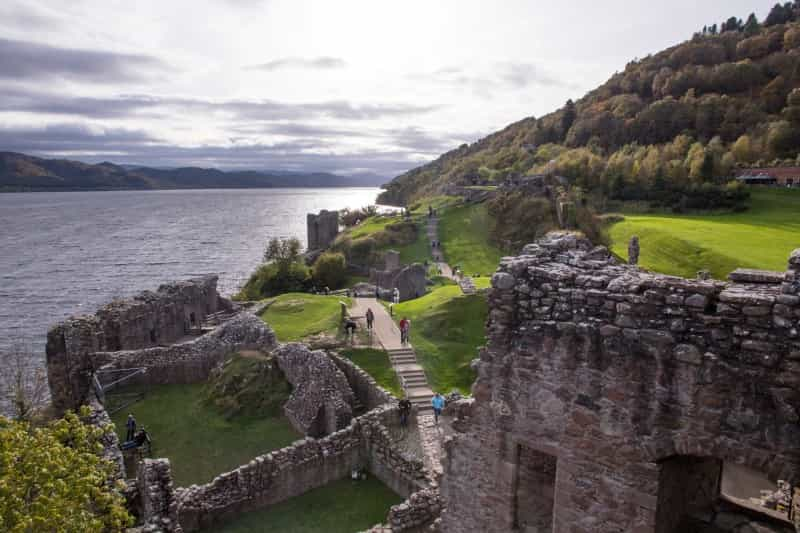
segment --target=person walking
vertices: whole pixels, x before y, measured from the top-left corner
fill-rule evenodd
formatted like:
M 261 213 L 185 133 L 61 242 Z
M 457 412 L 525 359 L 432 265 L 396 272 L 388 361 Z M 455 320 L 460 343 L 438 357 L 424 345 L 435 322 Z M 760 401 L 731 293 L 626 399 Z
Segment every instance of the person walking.
M 408 419 L 412 406 L 410 400 L 405 396 L 398 402 L 399 409 L 400 423 L 401 427 L 406 427 L 408 424 Z
M 399 290 L 396 286 L 393 290 L 393 303 L 395 304 L 399 304 L 400 302 L 400 292 Z
M 368 308 L 365 314 L 366 322 L 368 331 L 373 329 L 373 324 L 375 316 L 371 308 Z
M 133 440 L 136 433 L 136 427 L 137 423 L 133 415 L 129 414 L 127 418 L 126 425 L 127 432 L 126 433 L 126 441 L 130 441 Z
M 434 396 L 431 401 L 434 413 L 435 419 L 435 423 L 438 424 L 440 416 L 445 405 L 445 400 L 443 396 L 438 392 Z
M 346 338 L 353 342 L 355 333 L 357 326 L 356 322 L 352 318 L 348 318 L 345 324 Z
M 406 336 L 407 329 L 407 325 L 408 321 L 406 317 L 404 317 L 400 320 L 399 324 L 401 345 L 405 345 L 407 341 Z

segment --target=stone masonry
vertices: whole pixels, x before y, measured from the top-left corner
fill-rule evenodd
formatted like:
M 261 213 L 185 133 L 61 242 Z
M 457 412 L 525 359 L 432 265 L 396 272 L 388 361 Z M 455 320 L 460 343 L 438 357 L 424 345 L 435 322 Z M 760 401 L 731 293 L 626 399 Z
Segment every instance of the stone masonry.
M 89 391 L 91 374 L 95 369 L 88 354 L 103 351 L 133 350 L 173 343 L 193 330 L 198 329 L 207 315 L 216 312 L 221 305 L 226 305 L 216 292 L 217 276 L 208 276 L 203 278 L 163 285 L 155 292 L 146 291 L 130 299 L 115 301 L 98 310 L 95 315 L 70 318 L 50 329 L 47 339 L 46 358 L 48 377 L 54 407 L 58 410 L 73 409 L 85 402 Z
M 481 354 L 472 402 L 464 402 L 453 425 L 457 433 L 447 443 L 441 490 L 445 503 L 441 531 L 455 533 L 525 531 L 583 532 L 682 532 L 681 524 L 696 512 L 719 503 L 719 476 L 723 461 L 748 467 L 774 480 L 783 479 L 797 486 L 800 475 L 800 250 L 794 252 L 781 282 L 691 280 L 650 273 L 631 265 L 620 265 L 602 248 L 574 235 L 560 233 L 525 247 L 519 257 L 503 258 L 489 295 L 488 344 Z M 759 531 L 781 531 L 766 523 Z
M 307 232 L 308 244 L 307 249 L 311 251 L 327 249 L 333 242 L 336 238 L 339 232 L 339 216 L 338 211 L 332 211 L 322 210 L 319 214 L 307 213 Z

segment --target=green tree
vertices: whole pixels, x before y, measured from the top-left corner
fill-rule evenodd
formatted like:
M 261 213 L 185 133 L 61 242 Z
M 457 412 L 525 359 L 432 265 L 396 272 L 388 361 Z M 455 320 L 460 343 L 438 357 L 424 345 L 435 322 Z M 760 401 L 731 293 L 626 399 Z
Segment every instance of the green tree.
M 297 238 L 290 238 L 286 239 L 272 238 L 268 243 L 267 247 L 264 254 L 264 262 L 271 262 L 276 263 L 281 270 L 287 270 L 294 263 L 298 262 L 300 258 L 301 244 Z
M 327 287 L 334 290 L 343 287 L 347 276 L 345 256 L 341 253 L 333 252 L 327 252 L 320 255 L 315 262 L 312 269 L 313 273 L 312 277 L 318 287 Z
M 114 477 L 116 465 L 100 455 L 102 438 L 106 433 L 114 431 L 112 427 L 100 428 L 86 424 L 74 413 L 68 412 L 65 416 L 42 427 L 34 427 L 29 423 L 0 417 L 0 530 L 12 533 L 22 533 L 46 531 L 119 532 L 134 523 L 125 506 L 125 501 L 120 492 L 122 486 L 110 482 Z M 83 407 L 81 417 L 89 416 L 88 408 Z
M 758 20 L 755 13 L 751 13 L 748 17 L 744 25 L 744 32 L 746 36 L 751 36 L 759 32 L 760 26 Z

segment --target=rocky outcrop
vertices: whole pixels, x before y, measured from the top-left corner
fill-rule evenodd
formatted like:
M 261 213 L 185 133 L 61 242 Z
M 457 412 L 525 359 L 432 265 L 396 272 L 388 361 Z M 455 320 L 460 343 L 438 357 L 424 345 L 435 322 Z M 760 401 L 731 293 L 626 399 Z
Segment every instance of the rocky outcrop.
M 172 343 L 200 327 L 206 316 L 229 304 L 217 294 L 217 276 L 208 276 L 203 278 L 163 285 L 155 292 L 146 291 L 130 299 L 114 301 L 97 311 L 94 315 L 70 318 L 50 329 L 47 340 L 46 351 L 47 372 L 54 406 L 59 410 L 74 409 L 87 400 L 91 374 L 96 369 L 89 354 L 102 351 L 134 350 Z
M 489 297 L 488 344 L 481 354 L 472 402 L 452 425 L 458 432 L 447 444 L 441 491 L 446 503 L 441 525 L 444 532 L 502 532 L 528 527 L 551 531 L 617 531 L 674 532 L 691 513 L 717 504 L 722 463 L 728 462 L 749 467 L 774 480 L 800 481 L 800 297 L 797 288 L 800 252 L 794 253 L 782 283 L 743 283 L 685 279 L 646 272 L 634 266 L 618 264 L 607 252 L 572 234 L 554 234 L 525 248 L 519 257 L 505 258 L 493 278 Z
M 316 437 L 332 433 L 347 426 L 353 417 L 352 406 L 354 402 L 354 395 L 345 376 L 327 354 L 322 351 L 311 351 L 304 345 L 297 343 L 291 343 L 282 346 L 273 352 L 273 356 L 289 382 L 294 387 L 291 395 L 284 407 L 285 414 L 295 428 L 303 434 Z

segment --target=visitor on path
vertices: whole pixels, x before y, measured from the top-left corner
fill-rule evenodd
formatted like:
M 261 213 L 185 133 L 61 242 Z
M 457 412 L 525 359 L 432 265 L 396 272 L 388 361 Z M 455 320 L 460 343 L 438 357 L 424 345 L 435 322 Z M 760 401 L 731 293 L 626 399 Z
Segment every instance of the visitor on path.
M 348 318 L 345 324 L 346 337 L 352 340 L 354 336 L 355 331 L 357 328 L 357 324 L 352 318 Z
M 127 418 L 126 425 L 127 432 L 126 435 L 126 441 L 130 441 L 133 440 L 136 433 L 136 427 L 137 423 L 133 415 L 129 414 Z
M 432 218 L 433 214 L 433 210 L 431 206 L 429 206 L 428 213 L 428 218 Z
M 380 291 L 379 287 L 376 286 L 375 291 L 375 296 L 376 300 L 379 300 L 380 298 Z
M 393 300 L 392 300 L 394 304 L 399 304 L 400 302 L 400 292 L 399 290 L 396 286 L 393 290 Z
M 368 330 L 372 330 L 373 328 L 373 324 L 375 316 L 371 308 L 368 308 L 365 315 Z
M 438 392 L 434 396 L 431 401 L 434 413 L 435 419 L 435 423 L 438 424 L 439 418 L 445 405 L 445 400 L 443 396 Z
M 412 405 L 407 397 L 403 397 L 399 402 L 399 408 L 400 424 L 402 427 L 406 427 L 408 423 L 408 419 L 411 409 Z
M 141 447 L 143 445 L 149 440 L 149 436 L 146 431 L 144 425 L 139 431 L 133 438 L 128 440 L 121 445 L 121 450 L 127 450 Z
M 411 321 L 407 317 L 403 317 L 399 324 L 401 336 L 401 344 L 406 346 L 409 342 L 409 337 Z

